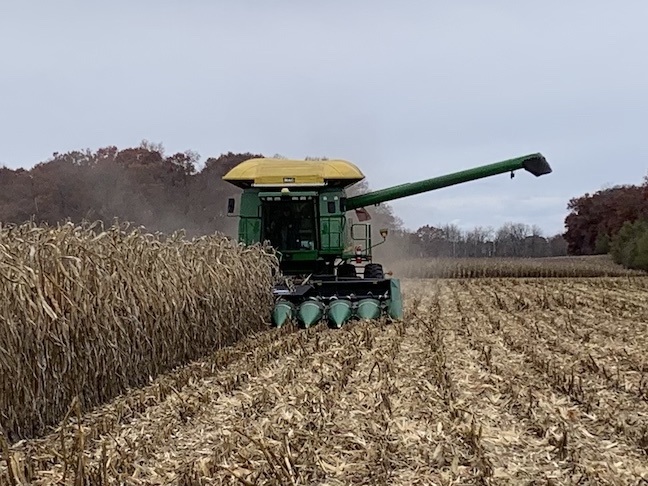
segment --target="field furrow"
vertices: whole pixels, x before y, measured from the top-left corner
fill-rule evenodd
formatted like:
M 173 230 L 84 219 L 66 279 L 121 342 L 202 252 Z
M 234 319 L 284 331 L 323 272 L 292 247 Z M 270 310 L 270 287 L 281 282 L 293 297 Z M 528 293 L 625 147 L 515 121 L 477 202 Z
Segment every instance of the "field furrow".
M 572 369 L 580 376 L 591 376 L 592 381 L 599 382 L 598 388 L 616 387 L 620 392 L 648 399 L 645 376 L 648 371 L 648 358 L 645 351 L 648 342 L 644 345 L 645 337 L 648 333 L 648 324 L 638 319 L 623 321 L 608 310 L 608 314 L 590 315 L 588 311 L 578 312 L 563 308 L 559 309 L 527 306 L 533 294 L 516 293 L 505 286 L 496 285 L 493 291 L 497 293 L 499 302 L 497 307 L 504 308 L 512 318 L 507 321 L 522 333 L 522 339 L 528 340 L 528 344 L 549 350 L 555 362 L 564 370 Z M 620 331 L 618 324 L 621 320 L 637 339 L 625 337 L 619 340 Z
M 465 337 L 458 342 L 467 342 L 477 354 L 470 364 L 479 363 L 489 373 L 475 383 L 491 383 L 500 405 L 486 416 L 491 420 L 506 421 L 501 416 L 503 410 L 508 410 L 517 417 L 513 422 L 522 432 L 522 441 L 526 444 L 536 442 L 528 464 L 534 465 L 532 477 L 556 481 L 562 484 L 615 484 L 619 481 L 631 481 L 643 472 L 643 452 L 633 445 L 620 444 L 602 437 L 592 440 L 597 433 L 590 416 L 581 410 L 580 405 L 569 393 L 557 386 L 560 382 L 537 358 L 531 349 L 510 340 L 505 330 L 507 322 L 493 309 L 471 296 L 469 285 L 454 283 L 448 293 L 456 308 L 458 325 L 462 329 Z M 527 471 L 519 469 L 511 484 L 530 480 Z M 619 470 L 614 464 L 613 457 L 626 457 L 628 470 Z M 519 459 L 505 462 L 515 467 L 525 463 Z M 495 444 L 499 437 L 496 431 L 491 439 Z M 519 341 L 523 340 L 524 333 L 518 333 Z M 519 451 L 524 449 L 518 446 L 510 449 Z M 508 457 L 500 451 L 498 457 Z
M 608 304 L 598 309 L 594 306 L 575 303 L 584 300 L 584 295 L 572 300 L 568 295 L 573 294 L 572 283 L 547 290 L 546 285 L 539 288 L 535 285 L 522 292 L 514 291 L 510 286 L 510 282 L 493 281 L 487 292 L 480 292 L 481 298 L 487 298 L 492 306 L 504 311 L 515 312 L 524 318 L 542 322 L 552 327 L 556 341 L 571 340 L 581 349 L 581 354 L 590 355 L 596 360 L 605 360 L 612 368 L 612 374 L 616 375 L 618 370 L 622 372 L 628 371 L 641 377 L 648 371 L 648 357 L 645 351 L 648 347 L 648 320 L 643 320 L 639 314 L 621 315 L 626 312 L 615 307 L 611 299 Z M 634 296 L 636 302 L 642 302 L 648 308 L 644 295 L 645 291 L 640 288 L 628 290 L 627 295 Z M 607 369 L 602 372 L 610 374 Z

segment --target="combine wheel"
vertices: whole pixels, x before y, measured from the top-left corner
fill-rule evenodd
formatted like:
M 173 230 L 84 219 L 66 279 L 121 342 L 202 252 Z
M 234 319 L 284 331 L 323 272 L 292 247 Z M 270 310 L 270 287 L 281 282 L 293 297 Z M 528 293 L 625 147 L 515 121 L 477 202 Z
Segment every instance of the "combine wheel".
M 356 267 L 353 265 L 349 263 L 343 263 L 338 267 L 337 272 L 337 276 L 340 277 L 346 277 L 357 278 L 357 274 Z
M 381 264 L 374 263 L 370 263 L 365 266 L 364 271 L 364 278 L 379 279 L 384 279 L 384 272 L 383 268 Z

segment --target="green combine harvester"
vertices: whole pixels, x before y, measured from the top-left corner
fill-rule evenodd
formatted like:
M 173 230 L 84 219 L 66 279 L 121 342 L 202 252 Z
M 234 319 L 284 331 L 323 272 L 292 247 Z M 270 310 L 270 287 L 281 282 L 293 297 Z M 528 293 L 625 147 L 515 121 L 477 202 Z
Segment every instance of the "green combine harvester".
M 279 327 L 290 321 L 296 321 L 299 326 L 306 328 L 325 320 L 331 327 L 338 328 L 351 319 L 376 319 L 385 315 L 395 319 L 404 317 L 399 279 L 386 277 L 382 265 L 372 262 L 372 242 L 370 224 L 362 222 L 369 219 L 365 207 L 491 176 L 523 169 L 537 177 L 551 173 L 552 169 L 540 153 L 525 156 L 421 181 L 404 184 L 348 198 L 345 190 L 365 177 L 355 165 L 343 160 L 310 161 L 261 158 L 250 159 L 233 168 L 222 178 L 244 190 L 240 200 L 239 241 L 248 245 L 268 241 L 277 251 L 280 258 L 280 269 L 285 279 L 272 290 L 276 300 L 272 316 L 272 325 Z M 235 199 L 228 199 L 228 215 L 235 216 Z M 354 223 L 346 214 L 354 210 L 360 223 Z M 384 242 L 389 230 L 381 229 L 380 234 Z

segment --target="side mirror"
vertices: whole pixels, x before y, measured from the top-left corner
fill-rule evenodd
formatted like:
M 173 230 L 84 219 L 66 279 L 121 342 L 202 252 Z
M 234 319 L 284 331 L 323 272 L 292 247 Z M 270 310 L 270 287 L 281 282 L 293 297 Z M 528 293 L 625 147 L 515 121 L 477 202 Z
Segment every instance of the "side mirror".
M 235 199 L 233 198 L 229 198 L 228 201 L 227 209 L 227 213 L 230 215 L 234 213 L 235 209 Z

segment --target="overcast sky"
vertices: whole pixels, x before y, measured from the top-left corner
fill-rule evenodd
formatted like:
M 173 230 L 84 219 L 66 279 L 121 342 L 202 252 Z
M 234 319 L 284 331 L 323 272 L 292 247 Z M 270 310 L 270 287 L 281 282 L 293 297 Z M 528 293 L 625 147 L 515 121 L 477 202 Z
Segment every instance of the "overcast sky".
M 0 2 L 0 163 L 13 168 L 31 166 L 56 152 L 113 145 L 123 148 L 138 145 L 142 139 L 162 143 L 168 153 L 192 149 L 205 158 L 229 151 L 247 151 L 298 158 L 311 155 L 349 159 L 362 169 L 374 189 L 542 151 L 555 173 L 537 179 L 521 171 L 513 181 L 503 175 L 397 201 L 392 206 L 408 227 L 453 222 L 465 228 L 513 221 L 539 225 L 549 234 L 562 231 L 568 199 L 611 185 L 641 182 L 648 170 L 648 1 L 632 1 L 398 1 L 122 1 L 94 1 Z

